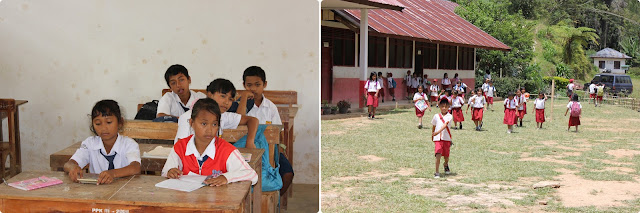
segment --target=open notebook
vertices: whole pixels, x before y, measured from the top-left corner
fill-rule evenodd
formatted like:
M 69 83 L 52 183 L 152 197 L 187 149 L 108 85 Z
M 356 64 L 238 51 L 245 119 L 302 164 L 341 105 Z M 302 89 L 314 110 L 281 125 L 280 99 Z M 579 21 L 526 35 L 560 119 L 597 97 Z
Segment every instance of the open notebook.
M 194 173 L 189 173 L 191 174 L 181 176 L 179 179 L 168 179 L 158 183 L 154 186 L 161 188 L 177 190 L 186 192 L 190 192 L 198 189 L 205 186 L 204 181 L 208 176 L 199 175 Z
M 10 183 L 8 185 L 13 187 L 27 191 L 40 188 L 56 185 L 64 183 L 63 182 L 63 181 L 54 177 L 50 177 L 42 176 L 41 177 Z

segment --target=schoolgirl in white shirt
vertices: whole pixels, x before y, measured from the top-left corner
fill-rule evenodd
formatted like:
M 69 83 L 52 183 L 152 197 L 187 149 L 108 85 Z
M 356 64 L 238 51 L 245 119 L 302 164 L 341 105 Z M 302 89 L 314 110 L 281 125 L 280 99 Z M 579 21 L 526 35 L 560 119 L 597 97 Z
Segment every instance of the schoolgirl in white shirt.
M 464 116 L 461 109 L 464 104 L 464 98 L 460 97 L 458 91 L 454 91 L 452 92 L 451 101 L 451 113 L 453 116 L 454 125 L 454 129 L 458 129 L 457 124 L 459 121 L 460 125 L 459 129 L 462 129 L 462 123 L 464 120 Z
M 478 88 L 475 95 L 471 98 L 470 99 L 469 104 L 472 105 L 472 121 L 473 119 L 475 126 L 476 124 L 476 131 L 480 131 L 481 129 L 482 122 L 483 118 L 483 113 L 486 103 L 485 97 L 481 95 L 482 91 L 480 88 Z
M 122 128 L 124 120 L 121 114 L 120 108 L 117 102 L 112 100 L 103 100 L 96 103 L 91 112 L 92 123 L 91 130 L 97 136 L 92 136 L 83 141 L 80 147 L 76 151 L 69 161 L 64 166 L 64 171 L 67 172 L 72 181 L 78 182 L 78 178 L 83 178 L 83 173 L 82 169 L 88 164 L 90 173 L 98 174 L 97 185 L 111 183 L 115 178 L 133 175 L 140 173 L 140 164 L 141 160 L 139 146 L 133 139 L 125 136 L 121 136 L 118 132 Z
M 516 108 L 518 107 L 518 102 L 517 98 L 513 97 L 516 95 L 512 92 L 508 92 L 508 98 L 504 100 L 504 105 L 505 109 L 504 111 L 505 115 L 504 116 L 503 123 L 507 125 L 508 128 L 507 133 L 512 133 L 514 123 L 515 125 L 517 118 Z
M 424 92 L 423 86 L 421 84 L 418 88 L 418 92 L 415 93 L 413 98 L 413 102 L 416 103 L 420 101 L 426 102 L 425 103 L 426 105 L 429 110 L 430 111 L 431 111 L 431 107 L 429 106 L 428 99 L 427 95 Z M 425 110 L 420 110 L 417 106 L 413 106 L 415 107 L 416 115 L 418 118 L 419 123 L 418 124 L 418 128 L 421 129 L 422 129 L 422 118 L 424 115 Z
M 545 121 L 545 102 L 547 98 L 545 94 L 541 92 L 540 92 L 537 99 L 535 100 L 534 101 L 535 114 L 537 126 L 538 130 L 542 128 L 542 125 Z
M 373 119 L 375 118 L 375 111 L 378 106 L 378 93 L 381 88 L 380 84 L 377 80 L 375 72 L 371 72 L 369 79 L 365 84 L 364 88 L 367 90 L 365 95 L 367 96 L 367 104 L 369 111 L 368 110 L 369 115 L 368 118 Z
M 448 77 L 448 73 L 444 73 L 444 75 L 441 83 L 442 85 L 442 89 L 446 90 L 447 89 L 449 88 L 451 84 L 451 80 Z

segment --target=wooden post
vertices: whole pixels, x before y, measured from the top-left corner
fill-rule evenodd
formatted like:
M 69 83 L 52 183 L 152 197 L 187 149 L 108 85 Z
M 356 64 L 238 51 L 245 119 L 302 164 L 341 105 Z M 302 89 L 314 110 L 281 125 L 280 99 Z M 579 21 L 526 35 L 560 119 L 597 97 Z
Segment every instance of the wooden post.
M 552 78 L 551 99 L 551 108 L 549 121 L 551 122 L 553 119 L 554 100 L 555 98 L 555 79 Z

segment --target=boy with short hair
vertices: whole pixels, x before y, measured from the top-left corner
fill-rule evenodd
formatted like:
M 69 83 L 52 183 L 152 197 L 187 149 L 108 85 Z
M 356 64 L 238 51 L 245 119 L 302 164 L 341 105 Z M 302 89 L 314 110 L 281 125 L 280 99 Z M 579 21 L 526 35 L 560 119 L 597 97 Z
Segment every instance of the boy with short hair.
M 206 95 L 200 92 L 195 92 L 189 88 L 191 81 L 188 71 L 183 65 L 176 64 L 169 67 L 166 71 L 164 76 L 167 84 L 171 90 L 171 92 L 167 92 L 158 102 L 157 113 L 156 118 L 164 118 L 162 119 L 153 121 L 165 121 L 164 116 L 170 116 L 174 118 L 166 118 L 175 122 L 176 122 L 178 117 L 179 117 L 184 113 L 192 108 L 197 99 L 206 98 Z
M 597 107 L 596 98 L 596 84 L 594 82 L 590 82 L 592 83 L 589 86 L 589 98 L 593 100 L 594 103 Z
M 245 109 L 248 99 L 254 99 L 254 106 L 247 112 L 244 110 L 238 110 L 238 113 L 242 115 L 246 115 L 254 117 L 258 119 L 260 124 L 269 124 L 282 125 L 281 119 L 276 105 L 264 96 L 263 92 L 267 85 L 265 70 L 257 66 L 253 66 L 246 68 L 243 74 L 243 85 L 246 90 L 247 91 L 240 95 L 240 101 L 238 109 Z M 292 182 L 294 176 L 294 172 L 290 163 L 284 154 L 280 151 L 279 161 L 280 167 L 279 171 L 284 185 L 280 191 L 281 196 L 285 193 Z
M 454 117 L 448 112 L 450 103 L 447 99 L 440 99 L 438 106 L 442 112 L 435 114 L 432 120 L 432 140 L 435 146 L 435 153 L 436 161 L 434 178 L 440 178 L 439 168 L 440 162 L 441 157 L 444 156 L 444 164 L 445 174 L 450 174 L 450 170 L 448 165 L 450 149 L 452 142 L 451 132 L 449 128 Z
M 240 125 L 247 125 L 248 131 L 246 148 L 256 148 L 254 141 L 259 123 L 258 119 L 254 117 L 241 115 L 233 112 L 227 112 L 231 106 L 236 94 L 236 90 L 232 82 L 226 79 L 218 78 L 211 82 L 206 88 L 207 92 L 206 96 L 214 100 L 219 106 L 221 114 L 219 133 L 217 134 L 221 135 L 224 129 L 235 129 Z M 189 124 L 189 120 L 191 116 L 191 109 L 183 114 L 178 120 L 178 129 L 174 143 L 181 139 L 187 137 L 195 133 Z

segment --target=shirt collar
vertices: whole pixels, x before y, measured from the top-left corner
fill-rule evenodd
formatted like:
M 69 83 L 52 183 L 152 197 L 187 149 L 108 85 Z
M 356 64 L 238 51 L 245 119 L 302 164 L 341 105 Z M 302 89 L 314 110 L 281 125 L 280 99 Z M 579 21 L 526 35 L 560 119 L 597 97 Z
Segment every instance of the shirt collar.
M 195 93 L 194 91 L 190 89 L 189 91 L 190 95 L 189 100 L 188 98 L 187 103 L 186 105 L 182 103 L 179 96 L 175 93 L 173 91 L 171 92 L 174 98 L 181 106 L 189 108 L 192 108 L 193 104 L 197 101 L 196 98 Z
M 197 150 L 196 146 L 195 145 L 195 135 L 193 135 L 188 142 L 187 145 L 185 152 L 185 156 L 193 155 L 199 160 L 201 160 L 204 155 L 210 156 L 208 157 L 210 158 L 214 158 L 215 154 L 215 142 L 217 138 L 217 137 L 214 138 L 204 151 L 202 157 L 200 154 Z
M 94 144 L 92 145 L 92 149 L 95 150 L 101 150 L 107 155 L 113 155 L 115 152 L 116 149 L 117 151 L 120 147 L 122 143 L 123 142 L 119 142 L 122 140 L 122 136 L 118 133 L 116 140 L 112 148 L 109 153 L 106 153 L 106 149 L 102 140 L 101 137 L 97 136 L 97 140 L 94 140 Z

